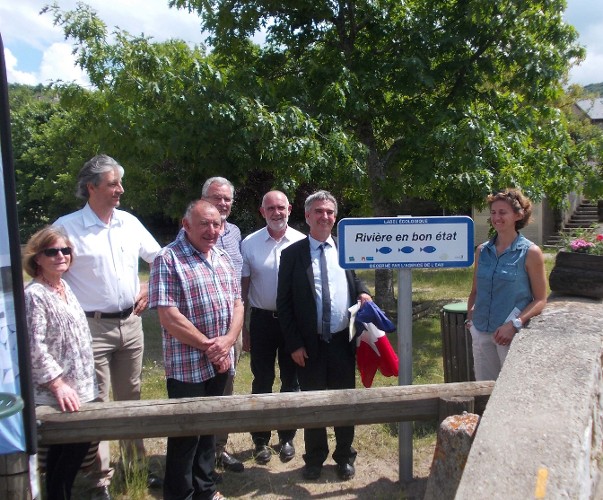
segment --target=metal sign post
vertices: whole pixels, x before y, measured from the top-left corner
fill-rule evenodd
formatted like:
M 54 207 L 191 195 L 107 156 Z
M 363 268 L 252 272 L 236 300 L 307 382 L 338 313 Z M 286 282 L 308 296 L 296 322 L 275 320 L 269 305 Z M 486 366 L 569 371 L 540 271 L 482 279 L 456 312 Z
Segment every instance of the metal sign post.
M 399 269 L 398 274 L 398 291 L 397 314 L 399 369 L 399 385 L 412 385 L 412 269 Z M 412 481 L 413 475 L 413 422 L 398 422 L 399 440 L 399 479 L 401 483 Z
M 398 291 L 397 314 L 399 371 L 399 385 L 412 385 L 412 268 L 425 268 L 470 267 L 473 263 L 474 228 L 472 218 L 464 216 L 444 216 L 440 217 L 346 218 L 338 222 L 339 264 L 345 269 L 377 269 L 394 268 L 398 269 Z M 413 474 L 412 422 L 399 422 L 399 479 L 401 483 L 412 481 Z

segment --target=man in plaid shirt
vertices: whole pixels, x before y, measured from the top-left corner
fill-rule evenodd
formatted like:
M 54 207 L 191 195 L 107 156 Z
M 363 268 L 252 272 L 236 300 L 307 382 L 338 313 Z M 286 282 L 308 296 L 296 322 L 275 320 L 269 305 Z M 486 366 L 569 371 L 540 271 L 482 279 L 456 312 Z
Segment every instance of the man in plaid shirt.
M 215 247 L 220 232 L 221 222 L 219 211 L 211 204 L 200 199 L 190 204 L 182 221 L 183 227 L 176 240 L 162 249 L 153 262 L 149 286 L 149 307 L 157 308 L 163 334 L 163 352 L 168 398 L 222 396 L 228 374 L 234 370 L 233 346 L 242 328 L 243 312 L 239 282 L 231 260 L 226 252 Z M 164 487 L 165 500 L 191 498 L 218 500 L 223 497 L 216 489 L 214 478 L 215 454 L 214 435 L 168 438 Z

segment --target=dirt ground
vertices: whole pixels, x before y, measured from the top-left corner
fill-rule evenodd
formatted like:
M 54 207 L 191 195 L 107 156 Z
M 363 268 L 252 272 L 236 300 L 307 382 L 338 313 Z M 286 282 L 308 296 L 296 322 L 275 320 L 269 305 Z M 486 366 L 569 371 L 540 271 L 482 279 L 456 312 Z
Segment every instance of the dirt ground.
M 399 478 L 398 449 L 393 449 L 382 457 L 370 455 L 363 451 L 361 446 L 356 446 L 358 455 L 355 466 L 357 475 L 350 481 L 341 481 L 337 476 L 335 462 L 329 457 L 324 465 L 321 478 L 316 481 L 308 481 L 302 478 L 303 458 L 303 431 L 299 431 L 294 441 L 296 457 L 288 463 L 281 463 L 276 452 L 270 462 L 264 466 L 256 464 L 252 457 L 252 443 L 249 434 L 230 434 L 228 449 L 246 465 L 243 473 L 221 472 L 223 481 L 218 486 L 219 491 L 228 498 L 239 499 L 261 498 L 269 500 L 318 498 L 323 499 L 403 499 L 422 500 L 425 490 L 433 453 L 433 446 L 421 449 L 413 452 L 413 482 L 400 486 Z M 147 439 L 145 442 L 148 454 L 156 467 L 162 469 L 164 465 L 165 439 Z M 150 490 L 151 498 L 162 499 L 161 492 Z M 330 432 L 330 449 L 334 450 L 334 439 Z M 357 427 L 357 434 L 362 432 L 362 427 Z M 273 445 L 276 441 L 276 434 L 273 433 Z

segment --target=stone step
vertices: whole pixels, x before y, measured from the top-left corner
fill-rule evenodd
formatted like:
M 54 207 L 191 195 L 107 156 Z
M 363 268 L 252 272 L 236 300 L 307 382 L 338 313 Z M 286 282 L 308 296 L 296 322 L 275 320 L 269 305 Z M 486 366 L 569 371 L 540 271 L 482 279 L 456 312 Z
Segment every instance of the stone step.
M 550 236 L 546 243 L 542 245 L 545 248 L 560 248 L 565 240 L 574 233 L 583 229 L 588 229 L 599 223 L 598 216 L 598 204 L 590 202 L 589 200 L 584 200 L 576 209 L 568 221 L 564 225 L 563 229 L 560 230 L 558 234 Z
M 577 222 L 569 222 L 565 224 L 565 229 L 586 229 L 590 228 L 593 224 L 587 223 L 589 224 Z

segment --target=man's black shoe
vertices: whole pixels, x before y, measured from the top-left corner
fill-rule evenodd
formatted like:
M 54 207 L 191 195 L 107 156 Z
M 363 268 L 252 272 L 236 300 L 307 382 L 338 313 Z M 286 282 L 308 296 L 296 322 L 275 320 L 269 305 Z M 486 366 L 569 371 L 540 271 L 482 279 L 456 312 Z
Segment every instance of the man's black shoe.
M 257 464 L 263 465 L 267 464 L 271 459 L 272 453 L 269 447 L 265 445 L 256 445 L 253 455 L 255 460 Z
M 320 466 L 310 466 L 306 465 L 303 470 L 302 474 L 304 479 L 311 480 L 315 480 L 319 479 L 321 475 L 322 467 Z
M 349 480 L 353 478 L 355 474 L 355 469 L 353 465 L 346 463 L 342 464 L 337 464 L 337 471 L 338 477 L 342 480 Z
M 150 489 L 159 489 L 163 488 L 164 480 L 153 472 L 149 472 L 147 476 L 147 487 Z
M 226 452 L 224 451 L 218 456 L 217 463 L 218 466 L 227 471 L 239 473 L 244 471 L 244 464 L 240 461 Z
M 294 458 L 295 454 L 295 449 L 291 441 L 280 441 L 279 448 L 280 446 L 279 454 L 280 460 L 285 463 L 289 461 Z

